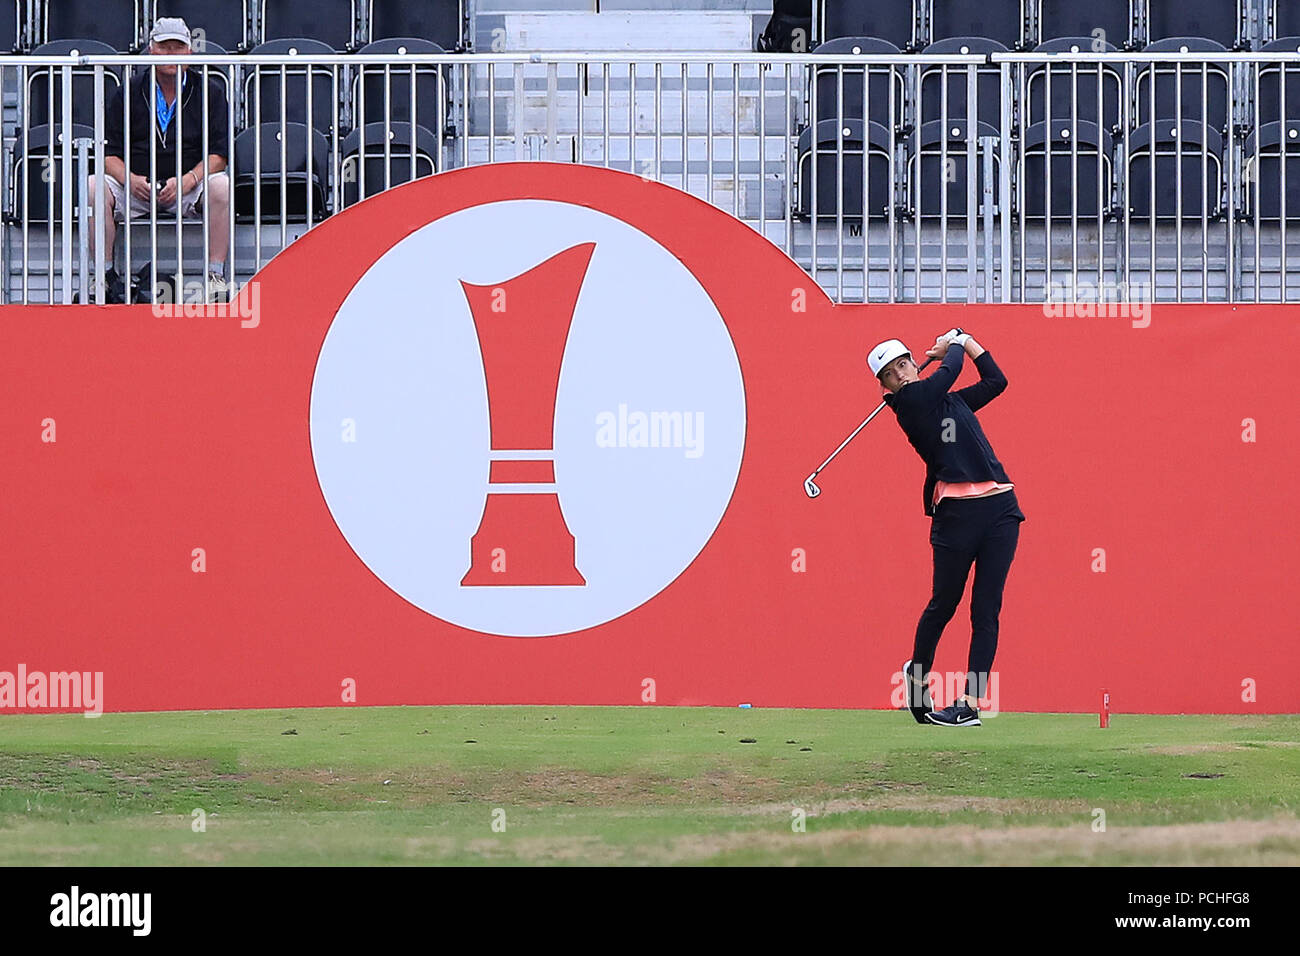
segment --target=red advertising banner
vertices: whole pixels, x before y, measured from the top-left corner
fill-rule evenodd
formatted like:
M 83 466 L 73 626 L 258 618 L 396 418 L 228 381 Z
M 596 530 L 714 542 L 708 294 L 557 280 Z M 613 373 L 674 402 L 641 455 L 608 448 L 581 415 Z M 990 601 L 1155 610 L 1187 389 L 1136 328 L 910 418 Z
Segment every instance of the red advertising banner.
M 1 308 L 0 711 L 93 709 L 69 698 L 69 674 L 103 675 L 95 708 L 113 710 L 467 703 L 685 704 L 873 708 L 897 706 L 898 673 L 931 590 L 930 522 L 922 509 L 923 464 L 887 408 L 816 479 L 823 494 L 809 499 L 802 483 L 882 399 L 864 358 L 875 343 L 898 337 L 918 356 L 951 326 L 971 331 L 1007 375 L 1008 389 L 977 414 L 1026 514 L 1004 596 L 995 678 L 1000 710 L 1094 712 L 1104 687 L 1115 712 L 1300 712 L 1300 627 L 1287 602 L 1300 575 L 1300 516 L 1286 484 L 1300 471 L 1300 428 L 1288 360 L 1300 345 L 1296 310 L 1279 306 L 834 306 L 796 264 L 747 225 L 679 191 L 618 172 L 568 165 L 502 164 L 445 173 L 385 193 L 333 217 L 275 257 L 232 308 L 70 307 Z M 943 635 L 935 670 L 963 672 L 970 634 L 967 597 Z M 968 360 L 957 387 L 978 377 Z

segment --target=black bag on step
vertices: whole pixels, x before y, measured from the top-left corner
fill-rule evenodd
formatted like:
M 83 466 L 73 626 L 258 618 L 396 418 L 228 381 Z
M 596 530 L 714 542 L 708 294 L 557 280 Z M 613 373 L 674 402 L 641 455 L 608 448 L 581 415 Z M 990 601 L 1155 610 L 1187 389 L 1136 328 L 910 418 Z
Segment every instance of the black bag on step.
M 757 52 L 787 52 L 804 53 L 809 52 L 811 45 L 812 0 L 774 0 L 774 12 L 762 35 L 758 39 L 756 46 Z

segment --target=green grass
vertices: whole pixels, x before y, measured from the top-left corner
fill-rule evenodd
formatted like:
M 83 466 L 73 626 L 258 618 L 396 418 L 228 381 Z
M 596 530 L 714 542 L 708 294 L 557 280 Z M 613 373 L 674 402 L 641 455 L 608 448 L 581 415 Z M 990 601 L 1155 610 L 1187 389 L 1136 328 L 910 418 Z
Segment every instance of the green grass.
M 1095 716 L 1001 714 L 976 730 L 918 727 L 904 714 L 858 711 L 531 707 L 410 707 L 81 716 L 17 715 L 0 718 L 0 864 L 401 864 L 686 863 L 1300 864 L 1300 716 L 1117 716 L 1108 730 L 1098 729 Z M 205 833 L 192 829 L 196 808 L 206 815 Z M 504 812 L 505 832 L 492 829 L 496 810 Z M 1094 829 L 1097 809 L 1105 813 L 1105 832 Z M 804 832 L 795 832 L 795 810 L 804 816 Z

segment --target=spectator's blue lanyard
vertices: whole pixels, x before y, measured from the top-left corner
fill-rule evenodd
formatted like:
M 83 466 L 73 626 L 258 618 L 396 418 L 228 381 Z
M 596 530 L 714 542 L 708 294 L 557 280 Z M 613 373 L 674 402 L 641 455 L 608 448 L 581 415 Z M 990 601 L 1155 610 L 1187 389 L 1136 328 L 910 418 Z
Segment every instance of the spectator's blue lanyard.
M 165 133 L 168 129 L 173 118 L 178 104 L 182 96 L 185 77 L 186 73 L 182 72 L 178 91 L 175 100 L 168 104 L 161 87 L 155 87 L 157 121 L 161 132 Z

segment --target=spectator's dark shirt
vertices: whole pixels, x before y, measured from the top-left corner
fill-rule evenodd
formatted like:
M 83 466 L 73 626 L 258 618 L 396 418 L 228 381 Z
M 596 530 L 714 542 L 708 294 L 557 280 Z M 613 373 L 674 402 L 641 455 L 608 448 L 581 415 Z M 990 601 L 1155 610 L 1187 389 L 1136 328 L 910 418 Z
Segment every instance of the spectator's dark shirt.
M 209 77 L 207 111 L 209 118 L 207 149 L 204 148 L 203 131 L 204 98 L 201 72 L 191 72 L 182 86 L 180 104 L 166 130 L 160 130 L 157 122 L 155 101 L 148 70 L 142 70 L 133 77 L 128 91 L 119 88 L 108 100 L 105 118 L 106 154 L 125 159 L 126 139 L 124 132 L 124 96 L 130 95 L 130 172 L 134 175 L 150 176 L 150 142 L 155 142 L 155 181 L 162 182 L 176 176 L 176 150 L 178 129 L 181 142 L 181 174 L 190 171 L 208 155 L 218 155 L 229 160 L 229 147 L 227 102 L 222 85 L 216 80 Z

